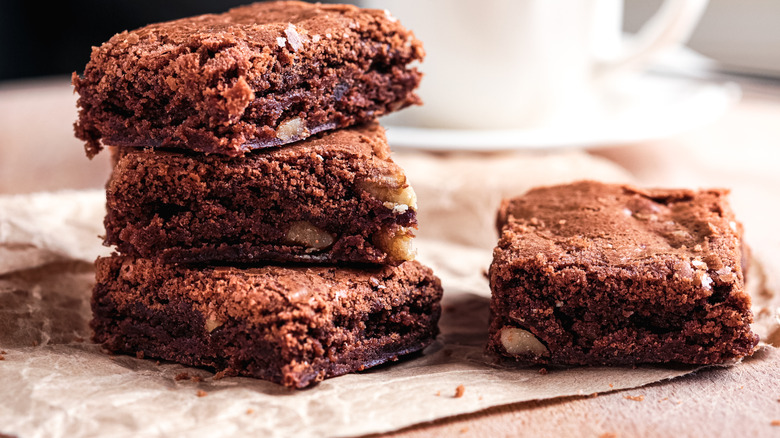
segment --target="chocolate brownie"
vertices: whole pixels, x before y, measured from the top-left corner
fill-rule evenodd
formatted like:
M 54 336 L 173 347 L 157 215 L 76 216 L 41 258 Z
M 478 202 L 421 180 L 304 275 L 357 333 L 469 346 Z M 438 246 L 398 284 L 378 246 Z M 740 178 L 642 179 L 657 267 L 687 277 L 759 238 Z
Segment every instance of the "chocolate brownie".
M 218 267 L 192 268 L 118 256 L 97 259 L 97 282 L 92 299 L 94 339 L 110 351 L 179 362 L 186 365 L 207 367 L 229 376 L 249 376 L 273 381 L 289 387 L 302 388 L 327 378 L 365 369 L 423 349 L 436 337 L 442 291 L 439 281 L 430 270 L 417 262 L 408 262 L 396 267 L 357 270 L 348 268 L 263 266 L 254 268 Z
M 586 181 L 573 184 L 533 189 L 524 196 L 502 202 L 497 221 L 501 235 L 489 273 L 492 294 L 489 350 L 501 355 L 543 364 L 608 365 L 669 362 L 711 364 L 751 355 L 759 339 L 751 330 L 750 298 L 745 291 L 741 255 L 742 230 L 727 202 L 727 190 L 646 190 L 624 185 L 611 185 Z
M 424 53 L 420 42 L 386 11 L 361 9 L 354 6 L 313 4 L 301 2 L 268 2 L 239 7 L 219 15 L 205 15 L 152 25 L 116 35 L 93 52 L 82 76 L 73 75 L 73 83 L 80 96 L 76 136 L 86 141 L 87 154 L 92 157 L 103 146 L 170 147 L 239 157 L 252 149 L 291 143 L 321 131 L 363 123 L 387 113 L 420 102 L 414 91 L 422 75 L 410 64 L 423 58 Z
M 115 245 L 121 254 L 148 258 L 159 258 L 167 262 L 245 262 L 263 260 L 329 263 L 346 262 L 397 264 L 415 258 L 411 243 L 416 221 L 416 198 L 401 168 L 392 161 L 383 129 L 376 124 L 328 132 L 286 147 L 259 150 L 240 158 L 215 155 L 186 154 L 118 147 L 118 160 L 107 188 L 106 244 Z

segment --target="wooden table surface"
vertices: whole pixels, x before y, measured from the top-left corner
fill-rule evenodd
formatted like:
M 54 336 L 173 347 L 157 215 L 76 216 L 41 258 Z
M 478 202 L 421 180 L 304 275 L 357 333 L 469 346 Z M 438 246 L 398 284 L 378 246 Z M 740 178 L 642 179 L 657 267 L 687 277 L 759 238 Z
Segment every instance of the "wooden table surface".
M 591 397 L 567 398 L 497 407 L 481 412 L 419 425 L 391 434 L 398 437 L 455 436 L 780 436 L 780 425 L 771 425 L 780 420 L 780 352 L 770 347 L 733 369 L 712 368 L 690 376 L 637 389 Z M 743 99 L 721 119 L 710 125 L 671 139 L 594 150 L 589 153 L 610 160 L 628 170 L 640 184 L 655 186 L 718 186 L 732 188 L 732 205 L 746 227 L 748 242 L 764 264 L 764 293 L 771 294 L 780 289 L 780 233 L 776 232 L 780 208 L 780 99 L 770 94 L 746 94 Z M 102 187 L 109 173 L 108 154 L 100 154 L 91 162 L 85 158 L 82 143 L 72 136 L 72 123 L 75 118 L 75 97 L 68 92 L 65 77 L 52 79 L 0 84 L 0 194 Z M 768 341 L 780 342 L 780 334 L 776 333 Z

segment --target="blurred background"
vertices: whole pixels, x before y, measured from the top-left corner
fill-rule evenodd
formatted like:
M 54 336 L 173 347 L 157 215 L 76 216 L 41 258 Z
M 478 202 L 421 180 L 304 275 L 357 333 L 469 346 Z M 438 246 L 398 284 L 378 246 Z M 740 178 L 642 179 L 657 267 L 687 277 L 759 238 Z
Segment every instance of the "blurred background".
M 81 70 L 88 60 L 91 46 L 98 45 L 121 30 L 132 29 L 151 23 L 210 12 L 219 12 L 248 2 L 239 0 L 208 1 L 204 0 L 111 0 L 85 0 L 32 2 L 23 0 L 1 0 L 0 5 L 0 80 L 67 74 Z M 712 0 L 687 45 L 698 52 L 719 62 L 723 69 L 763 77 L 780 77 L 780 0 Z M 626 0 L 624 15 L 624 30 L 634 33 L 659 7 L 661 0 Z M 388 2 L 388 7 L 392 10 L 392 2 Z
M 636 73 L 594 89 L 591 100 L 602 107 L 587 107 L 572 97 L 583 84 L 556 76 L 579 62 L 583 68 L 593 67 L 576 59 L 579 48 L 570 44 L 577 34 L 570 28 L 588 24 L 585 4 L 605 3 L 613 6 L 609 26 L 589 23 L 593 31 L 608 28 L 634 34 L 661 8 L 662 0 L 573 0 L 565 7 L 564 1 L 442 0 L 451 9 L 431 6 L 436 0 L 361 0 L 361 4 L 387 8 L 421 38 L 429 53 L 422 67 L 426 74 L 420 92 L 427 105 L 398 112 L 407 120 L 395 119 L 396 114 L 382 119 L 397 157 L 408 170 L 419 192 L 429 191 L 428 213 L 438 214 L 435 203 L 458 205 L 459 195 L 485 200 L 486 205 L 473 210 L 491 212 L 499 197 L 519 193 L 535 184 L 546 184 L 577 178 L 628 180 L 657 185 L 725 185 L 723 167 L 732 166 L 738 151 L 732 144 L 750 145 L 755 153 L 768 158 L 750 158 L 739 176 L 754 176 L 756 168 L 775 174 L 777 131 L 774 127 L 780 110 L 780 0 L 710 0 L 691 36 L 683 48 L 678 46 L 637 69 Z M 99 45 L 116 33 L 160 21 L 225 10 L 243 4 L 246 0 L 72 0 L 68 2 L 0 0 L 0 193 L 29 193 L 43 190 L 100 188 L 109 174 L 109 154 L 100 154 L 91 162 L 84 157 L 83 144 L 73 136 L 77 97 L 71 92 L 70 73 L 83 71 L 93 46 Z M 510 76 L 536 68 L 535 74 L 549 82 L 547 101 L 561 94 L 578 104 L 563 108 L 562 117 L 541 127 L 486 126 L 468 130 L 452 119 L 472 105 L 450 105 L 445 102 L 454 86 L 462 93 L 486 85 L 494 88 L 485 103 L 497 107 L 526 99 L 507 97 L 502 87 L 509 73 L 513 87 L 526 87 L 523 93 L 542 90 L 537 80 Z M 485 38 L 474 38 L 476 47 L 469 56 L 484 58 L 483 72 L 492 80 L 454 82 L 452 69 L 478 63 L 461 60 L 462 47 L 435 35 L 458 18 L 467 21 L 472 32 L 475 18 L 484 31 L 499 21 L 503 32 L 492 35 L 493 46 L 484 46 Z M 527 56 L 510 56 L 505 52 L 509 33 L 535 26 L 544 30 L 530 48 L 517 43 L 516 52 Z M 411 126 L 407 123 L 427 109 L 429 114 L 450 111 L 443 126 Z M 460 167 L 460 175 L 471 175 L 481 183 L 452 185 L 450 169 Z M 460 67 L 449 69 L 441 56 L 449 50 Z M 718 149 L 717 173 L 712 171 L 709 160 Z M 703 0 L 670 0 L 680 6 Z M 685 147 L 693 151 L 686 161 L 681 161 Z M 492 228 L 486 227 L 485 239 L 493 239 Z M 437 90 L 424 89 L 440 82 L 446 83 Z M 441 195 L 443 190 L 452 190 L 452 199 Z M 540 9 L 546 10 L 546 16 L 533 16 Z M 492 222 L 492 213 L 484 218 L 486 224 Z M 526 105 L 539 112 L 540 104 Z M 547 70 L 538 66 L 549 61 Z

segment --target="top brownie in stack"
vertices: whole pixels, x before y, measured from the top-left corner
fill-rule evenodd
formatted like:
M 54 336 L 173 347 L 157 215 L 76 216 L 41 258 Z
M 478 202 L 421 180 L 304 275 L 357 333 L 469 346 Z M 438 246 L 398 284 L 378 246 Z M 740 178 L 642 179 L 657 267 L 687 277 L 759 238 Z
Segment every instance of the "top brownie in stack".
M 409 64 L 423 58 L 422 44 L 385 11 L 360 9 L 354 6 L 312 4 L 300 2 L 271 2 L 240 7 L 218 15 L 206 15 L 157 24 L 118 34 L 94 50 L 82 77 L 74 75 L 73 82 L 79 95 L 80 114 L 76 127 L 77 136 L 87 142 L 86 149 L 89 157 L 98 152 L 103 145 L 176 148 L 238 157 L 253 149 L 290 143 L 322 131 L 355 125 L 418 102 L 414 91 L 422 75 Z
M 501 235 L 490 270 L 492 297 L 489 349 L 502 355 L 542 363 L 565 364 L 629 364 L 649 362 L 717 363 L 751 354 L 759 338 L 751 330 L 750 298 L 744 289 L 742 230 L 729 206 L 725 190 L 645 190 L 633 187 L 585 181 L 573 184 L 535 189 L 520 197 L 503 202 L 497 222 Z

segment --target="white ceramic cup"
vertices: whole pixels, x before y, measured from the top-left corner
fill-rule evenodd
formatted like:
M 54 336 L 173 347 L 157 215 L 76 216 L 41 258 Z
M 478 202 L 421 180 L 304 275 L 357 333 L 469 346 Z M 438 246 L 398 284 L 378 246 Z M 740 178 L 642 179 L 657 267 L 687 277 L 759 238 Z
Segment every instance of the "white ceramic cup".
M 658 12 L 630 42 L 624 41 L 622 33 L 622 0 L 401 0 L 392 1 L 363 0 L 360 6 L 387 9 L 423 42 L 427 55 L 420 69 L 426 74 L 418 91 L 424 102 L 423 106 L 403 111 L 393 116 L 392 124 L 449 129 L 522 129 L 542 126 L 587 110 L 589 102 L 593 102 L 603 79 L 615 73 L 640 68 L 653 55 L 663 49 L 680 44 L 688 39 L 708 0 L 667 0 Z

